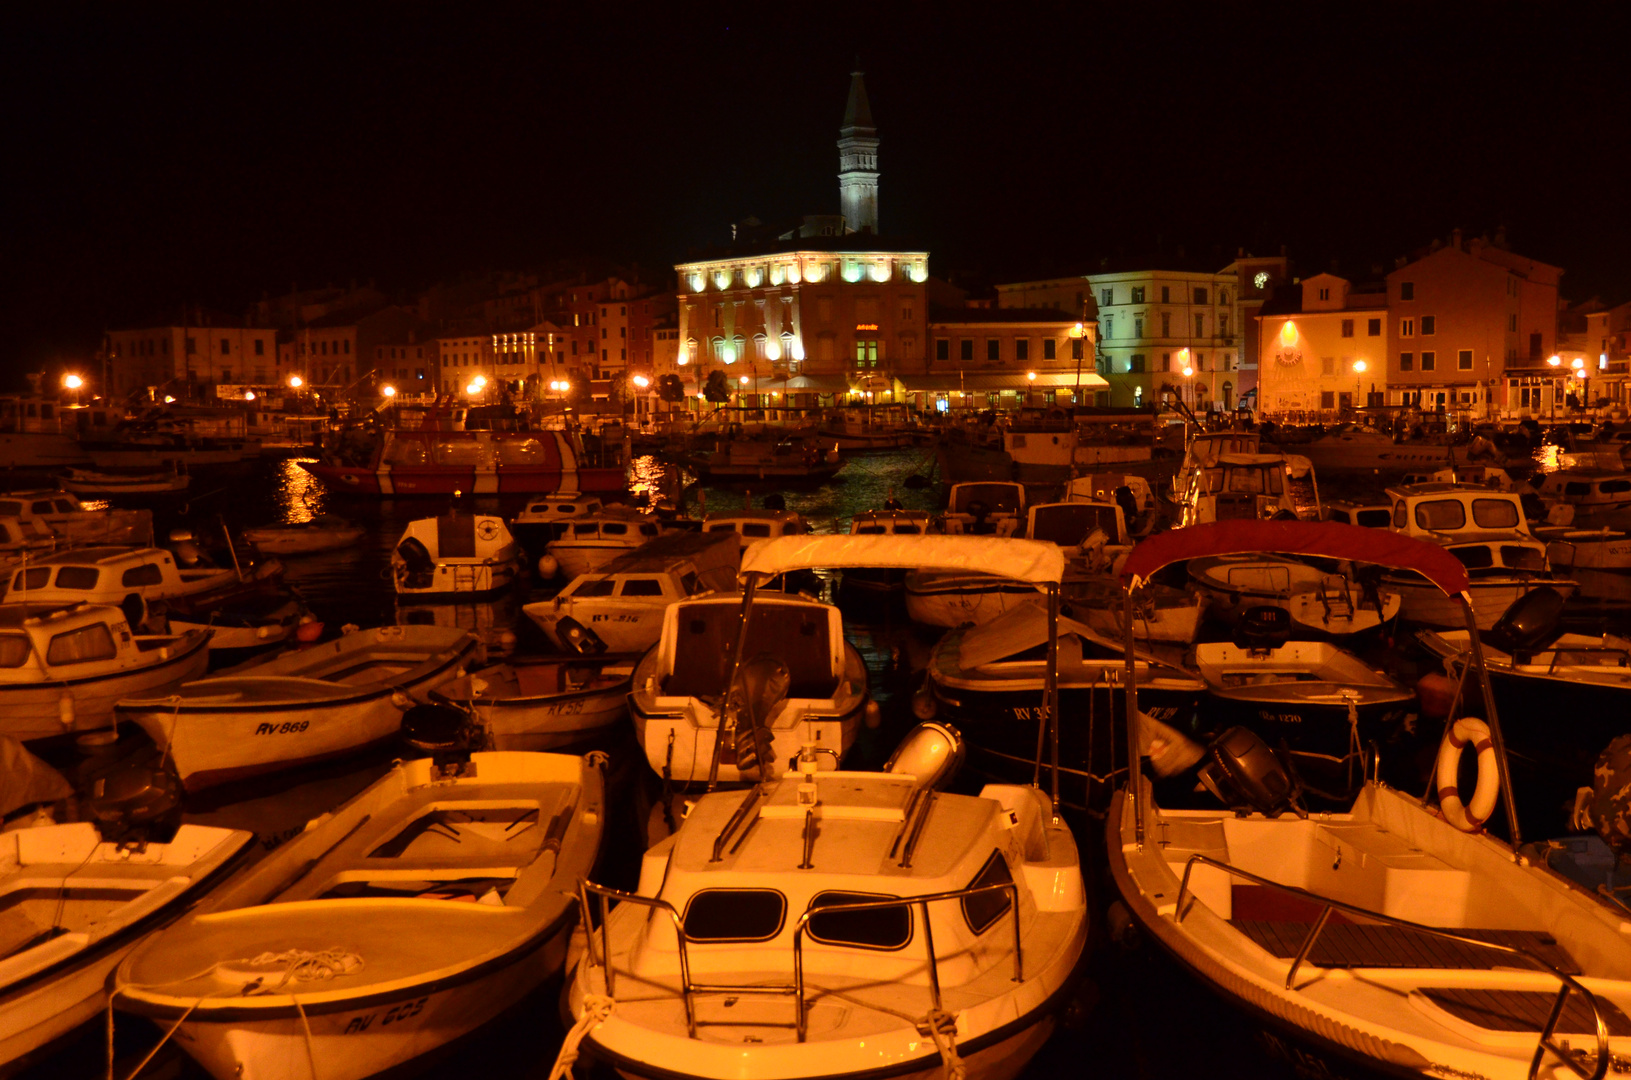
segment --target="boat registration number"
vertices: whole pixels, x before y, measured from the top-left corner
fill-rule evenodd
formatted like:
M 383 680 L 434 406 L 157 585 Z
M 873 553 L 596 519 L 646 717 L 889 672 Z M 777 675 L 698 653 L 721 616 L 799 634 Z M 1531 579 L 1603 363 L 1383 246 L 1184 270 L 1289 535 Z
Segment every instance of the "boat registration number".
M 379 1020 L 382 1027 L 417 1016 L 428 1001 L 428 996 L 415 1001 L 402 1003 L 385 1012 Z M 343 1034 L 363 1032 L 369 1029 L 375 1021 L 377 1013 L 370 1013 L 365 1015 L 352 1017 L 344 1030 Z
M 299 733 L 308 729 L 310 721 L 305 720 L 280 723 L 259 723 L 254 732 L 257 735 L 269 735 Z
M 640 622 L 640 616 L 631 614 L 620 614 L 616 615 L 602 614 L 591 615 L 591 623 L 601 623 L 634 624 Z

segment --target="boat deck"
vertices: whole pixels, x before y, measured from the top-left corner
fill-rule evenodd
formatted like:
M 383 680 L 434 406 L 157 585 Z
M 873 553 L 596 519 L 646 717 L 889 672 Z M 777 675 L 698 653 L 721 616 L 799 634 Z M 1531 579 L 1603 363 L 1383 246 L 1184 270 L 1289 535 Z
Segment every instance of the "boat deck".
M 1335 913 L 1307 956 L 1307 962 L 1327 969 L 1356 967 L 1490 970 L 1522 966 L 1522 962 L 1506 953 L 1390 925 L 1338 922 Z M 1455 929 L 1457 934 L 1502 945 L 1524 948 L 1561 971 L 1579 976 L 1582 970 L 1550 934 L 1541 931 Z M 1231 924 L 1272 955 L 1286 960 L 1295 957 L 1314 924 L 1300 921 L 1234 920 Z
M 1422 990 L 1423 995 L 1435 1005 L 1461 1020 L 1485 1029 L 1503 1032 L 1536 1033 L 1543 1029 L 1557 997 L 1553 992 L 1438 988 Z M 1595 1026 L 1590 1008 L 1577 994 L 1570 994 L 1556 1029 L 1559 1034 L 1594 1034 Z M 1599 995 L 1598 1005 L 1611 1036 L 1620 1037 L 1631 1035 L 1631 1017 Z

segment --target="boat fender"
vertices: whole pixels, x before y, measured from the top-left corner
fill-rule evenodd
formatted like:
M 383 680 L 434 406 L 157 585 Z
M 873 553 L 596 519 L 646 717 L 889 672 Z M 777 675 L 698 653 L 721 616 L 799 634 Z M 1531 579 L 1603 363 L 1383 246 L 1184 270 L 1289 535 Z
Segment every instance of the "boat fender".
M 554 556 L 546 554 L 539 559 L 537 566 L 539 574 L 542 578 L 549 579 L 554 578 L 559 571 L 559 562 Z
M 59 719 L 65 730 L 72 730 L 76 723 L 76 715 L 74 698 L 70 692 L 65 691 L 59 698 Z
M 938 706 L 931 688 L 926 679 L 924 683 L 911 697 L 911 706 L 914 717 L 920 721 L 933 720 L 938 710 Z
M 1446 820 L 1457 829 L 1470 833 L 1480 832 L 1495 809 L 1499 786 L 1499 765 L 1488 726 L 1480 719 L 1463 717 L 1456 721 L 1441 745 L 1437 759 L 1436 778 L 1440 810 Z M 1470 742 L 1478 754 L 1478 773 L 1476 787 L 1470 802 L 1463 803 L 1458 776 L 1461 753 Z

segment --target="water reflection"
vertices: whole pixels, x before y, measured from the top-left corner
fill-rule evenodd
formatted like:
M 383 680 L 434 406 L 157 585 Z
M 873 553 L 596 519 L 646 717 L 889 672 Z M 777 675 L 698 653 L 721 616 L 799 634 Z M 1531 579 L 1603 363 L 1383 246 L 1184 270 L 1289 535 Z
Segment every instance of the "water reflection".
M 495 661 L 515 653 L 518 642 L 517 629 L 522 620 L 521 601 L 517 594 L 511 593 L 483 602 L 418 604 L 397 602 L 396 623 L 403 625 L 430 625 L 439 627 L 463 629 L 475 635 L 485 645 L 488 659 Z
M 311 520 L 326 511 L 327 492 L 323 484 L 299 465 L 300 461 L 316 461 L 310 457 L 284 459 L 277 462 L 273 468 L 271 490 L 273 500 L 281 515 L 281 522 L 289 524 L 300 524 Z

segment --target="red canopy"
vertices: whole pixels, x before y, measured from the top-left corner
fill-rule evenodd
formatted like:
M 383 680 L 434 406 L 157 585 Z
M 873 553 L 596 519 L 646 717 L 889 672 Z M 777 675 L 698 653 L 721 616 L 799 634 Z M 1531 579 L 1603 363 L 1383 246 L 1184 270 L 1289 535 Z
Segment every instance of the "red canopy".
M 1272 553 L 1307 555 L 1356 561 L 1419 572 L 1452 597 L 1467 590 L 1470 582 L 1464 565 L 1442 547 L 1389 531 L 1337 523 L 1293 520 L 1243 520 L 1194 525 L 1157 534 L 1138 543 L 1122 566 L 1121 575 L 1125 582 L 1140 582 L 1168 564 L 1194 558 L 1229 554 Z

